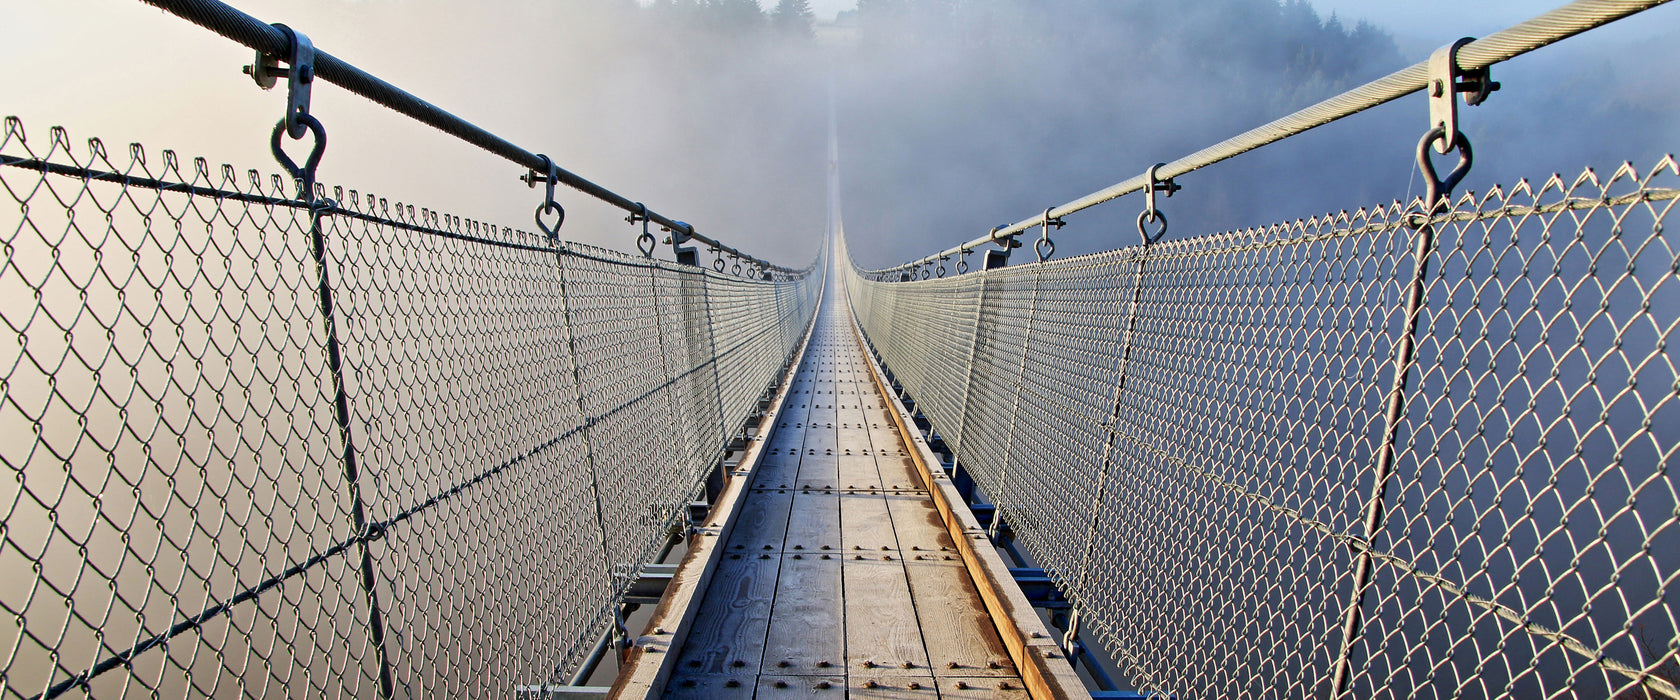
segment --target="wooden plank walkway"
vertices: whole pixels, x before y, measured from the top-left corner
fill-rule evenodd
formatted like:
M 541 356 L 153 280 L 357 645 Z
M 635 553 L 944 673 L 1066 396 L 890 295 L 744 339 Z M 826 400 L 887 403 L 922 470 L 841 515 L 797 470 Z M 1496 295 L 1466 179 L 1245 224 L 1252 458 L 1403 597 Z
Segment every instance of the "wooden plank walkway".
M 942 519 L 887 411 L 889 403 L 871 379 L 864 351 L 851 330 L 851 313 L 844 292 L 831 282 L 809 343 L 711 583 L 703 595 L 692 627 L 664 692 L 668 698 L 852 697 L 856 698 L 1027 697 L 1020 676 Z

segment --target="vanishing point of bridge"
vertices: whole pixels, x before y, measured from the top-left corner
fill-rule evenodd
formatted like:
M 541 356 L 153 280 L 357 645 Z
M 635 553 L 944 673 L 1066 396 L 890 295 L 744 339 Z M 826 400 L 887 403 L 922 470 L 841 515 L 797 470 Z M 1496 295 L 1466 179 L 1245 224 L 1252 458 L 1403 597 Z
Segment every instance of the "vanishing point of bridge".
M 1010 575 L 976 523 L 964 511 L 952 512 L 955 492 L 924 445 L 907 443 L 903 406 L 884 393 L 856 332 L 841 277 L 831 275 L 803 359 L 781 395 L 766 439 L 746 452 L 750 466 L 736 473 L 744 487 L 719 537 L 718 561 L 697 602 L 689 633 L 678 649 L 663 650 L 663 635 L 644 636 L 622 685 L 651 684 L 661 659 L 675 661 L 664 695 L 685 698 L 850 696 L 871 698 L 1030 697 L 1003 637 L 1029 652 L 1030 676 L 1041 689 L 1064 694 L 1081 686 L 1025 599 L 1000 590 Z M 655 628 L 677 629 L 679 613 L 672 609 L 649 623 Z M 1016 610 L 1027 617 L 993 616 L 992 611 Z M 983 594 L 974 577 L 991 577 Z
M 145 0 L 255 50 L 250 77 L 286 95 L 281 120 L 264 134 L 285 174 L 265 177 L 132 145 L 126 151 L 6 118 L 0 148 L 0 372 L 0 605 L 0 700 L 106 697 L 924 698 L 1487 697 L 1680 698 L 1680 628 L 1671 599 L 1680 569 L 1680 365 L 1680 245 L 1665 221 L 1680 196 L 1676 159 L 1460 191 L 1475 159 L 1459 107 L 1497 98 L 1494 65 L 1665 1 L 1579 0 L 1193 153 L 913 262 L 876 270 L 858 265 L 840 224 L 838 128 L 830 120 L 829 221 L 807 265 L 774 264 L 606 188 L 316 48 L 300 29 L 266 24 L 216 0 Z M 1165 239 L 1170 196 L 1200 168 L 1418 92 L 1417 161 L 1426 195 L 1270 226 Z M 512 162 L 539 194 L 532 231 L 439 213 L 315 179 L 329 127 L 309 111 L 312 89 L 346 89 Z M 1133 193 L 1142 196 L 1134 245 L 1080 257 L 1054 257 L 1062 218 Z M 560 185 L 626 213 L 638 255 L 564 241 Z

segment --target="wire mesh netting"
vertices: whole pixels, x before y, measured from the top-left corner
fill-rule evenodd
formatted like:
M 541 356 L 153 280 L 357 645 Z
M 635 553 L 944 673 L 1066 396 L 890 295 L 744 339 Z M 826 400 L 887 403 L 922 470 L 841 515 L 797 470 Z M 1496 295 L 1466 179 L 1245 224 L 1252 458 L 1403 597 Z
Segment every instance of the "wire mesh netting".
M 0 457 L 11 475 L 0 488 L 0 603 L 8 617 L 0 653 L 4 697 L 365 697 L 506 696 L 518 685 L 555 682 L 579 666 L 642 566 L 654 556 L 789 358 L 814 312 L 820 280 L 811 271 L 752 280 L 567 243 L 334 188 L 309 205 L 292 198 L 293 182 L 131 147 L 114 158 L 97 139 L 77 149 L 62 129 L 31 142 L 18 120 L 8 118 L 0 144 L 4 253 L 0 266 L 0 321 L 13 342 L 0 343 Z
M 1351 697 L 1678 697 L 1680 636 L 1669 595 L 1680 572 L 1680 501 L 1671 467 L 1680 443 L 1680 377 L 1670 351 L 1680 320 L 1680 248 L 1664 223 L 1676 200 L 1680 170 L 1671 156 L 1642 174 L 1634 167 L 1459 197 L 1451 210 L 1424 218 L 1421 201 L 1064 260 L 910 282 L 884 281 L 852 268 L 848 292 L 871 345 L 1024 545 L 1078 609 L 1083 632 L 1101 641 L 1138 688 L 1178 697 L 1328 696 L 1344 663 Z M 1399 369 L 1409 288 L 1420 273 L 1423 293 L 1412 362 Z M 1435 237 L 1421 270 L 1413 251 L 1424 231 Z M 1373 499 L 1382 504 L 1379 528 L 1365 532 Z M 1388 476 L 1376 467 L 1392 434 Z M 1347 634 L 1350 608 L 1363 624 Z

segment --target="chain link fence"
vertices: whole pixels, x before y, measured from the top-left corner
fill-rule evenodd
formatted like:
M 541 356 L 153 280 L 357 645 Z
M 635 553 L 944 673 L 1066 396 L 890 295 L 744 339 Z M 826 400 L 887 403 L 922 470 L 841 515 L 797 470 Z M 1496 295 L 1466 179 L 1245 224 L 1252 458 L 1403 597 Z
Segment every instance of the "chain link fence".
M 1427 218 L 1419 201 L 1076 258 L 911 282 L 869 280 L 849 266 L 849 294 L 870 343 L 1039 565 L 1047 569 L 1079 612 L 1081 631 L 1102 644 L 1139 689 L 1179 697 L 1329 697 L 1339 665 L 1351 670 L 1351 697 L 1678 697 L 1680 636 L 1671 596 L 1680 568 L 1680 498 L 1671 469 L 1680 446 L 1680 375 L 1671 351 L 1680 321 L 1680 244 L 1664 226 L 1680 187 L 1680 168 L 1671 156 L 1650 168 L 1497 188 Z M 1409 287 L 1420 273 L 1423 293 L 1412 362 L 1398 369 Z M 1436 237 L 1421 271 L 1414 263 L 1414 247 L 1425 229 Z M 1366 533 L 1374 500 L 1380 526 Z M 1377 468 L 1386 446 L 1392 470 Z
M 506 697 L 518 685 L 563 682 L 611 621 L 614 605 L 667 538 L 800 340 L 816 306 L 820 269 L 755 281 L 558 241 L 335 188 L 318 188 L 314 206 L 290 198 L 293 182 L 131 147 L 114 155 L 97 139 L 81 149 L 60 128 L 29 141 L 20 121 L 7 119 L 0 141 L 0 238 L 0 325 L 0 458 L 10 474 L 0 486 L 0 602 L 9 620 L 0 636 L 0 697 Z

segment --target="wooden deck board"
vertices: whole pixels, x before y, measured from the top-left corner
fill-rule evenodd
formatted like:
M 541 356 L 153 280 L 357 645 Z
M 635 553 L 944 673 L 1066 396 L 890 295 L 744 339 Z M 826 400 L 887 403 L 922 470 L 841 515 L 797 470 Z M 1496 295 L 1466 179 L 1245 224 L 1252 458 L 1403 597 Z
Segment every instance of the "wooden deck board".
M 932 700 L 939 697 L 936 681 L 930 676 L 867 676 L 853 675 L 848 690 L 848 698 L 855 700 Z
M 831 491 L 800 491 L 795 497 L 792 514 L 787 531 L 785 548 L 790 551 L 800 550 L 812 552 L 839 554 L 842 549 L 842 543 L 839 504 L 839 496 Z
M 752 700 L 754 696 L 754 683 L 756 676 L 752 674 L 739 674 L 731 676 L 711 675 L 701 675 L 685 676 L 669 684 L 664 697 L 676 700 Z
M 765 673 L 793 675 L 827 675 L 842 669 L 845 656 L 845 640 L 841 561 L 838 554 L 803 552 L 784 555 L 764 661 Z
M 956 700 L 1027 700 L 1030 696 L 1018 680 L 994 678 L 940 678 L 936 680 L 939 691 L 939 697 Z
M 757 700 L 789 700 L 806 698 L 844 700 L 847 696 L 846 681 L 843 676 L 776 676 L 766 675 L 759 678 Z
M 844 560 L 843 571 L 846 596 L 845 606 L 847 669 L 851 674 L 919 676 L 929 674 L 928 661 L 903 563 L 894 557 L 889 561 L 879 552 L 866 555 L 850 555 Z
M 936 507 L 928 497 L 922 494 L 893 493 L 884 498 L 889 511 L 899 548 L 909 556 L 914 552 L 953 551 L 955 546 Z
M 782 550 L 794 496 L 793 490 L 777 489 L 773 490 L 753 491 L 745 500 L 735 534 L 726 548 L 732 553 L 739 549 L 757 552 L 761 550 Z
M 796 488 L 803 489 L 827 489 L 836 488 L 839 483 L 838 470 L 838 459 L 834 456 L 820 453 L 812 454 L 808 451 L 802 460 L 798 475 L 795 480 Z
M 840 496 L 841 545 L 847 553 L 862 552 L 866 553 L 897 552 L 899 545 L 887 503 L 883 495 L 867 494 L 847 494 Z
M 703 601 L 693 629 L 682 650 L 678 670 L 686 672 L 683 677 L 758 674 L 769 626 L 780 560 L 774 556 L 764 558 L 759 554 L 730 552 L 721 562 Z M 749 691 L 754 684 L 747 683 Z
M 874 457 L 858 455 L 850 456 L 841 455 L 837 460 L 838 470 L 837 480 L 840 488 L 852 490 L 874 488 L 879 489 L 883 487 L 881 476 Z
M 939 676 L 991 676 L 1014 677 L 1017 673 L 997 630 L 963 564 L 956 560 L 918 561 L 913 557 L 905 563 L 919 623 L 924 630 L 941 630 L 940 634 L 924 635 L 932 671 Z

